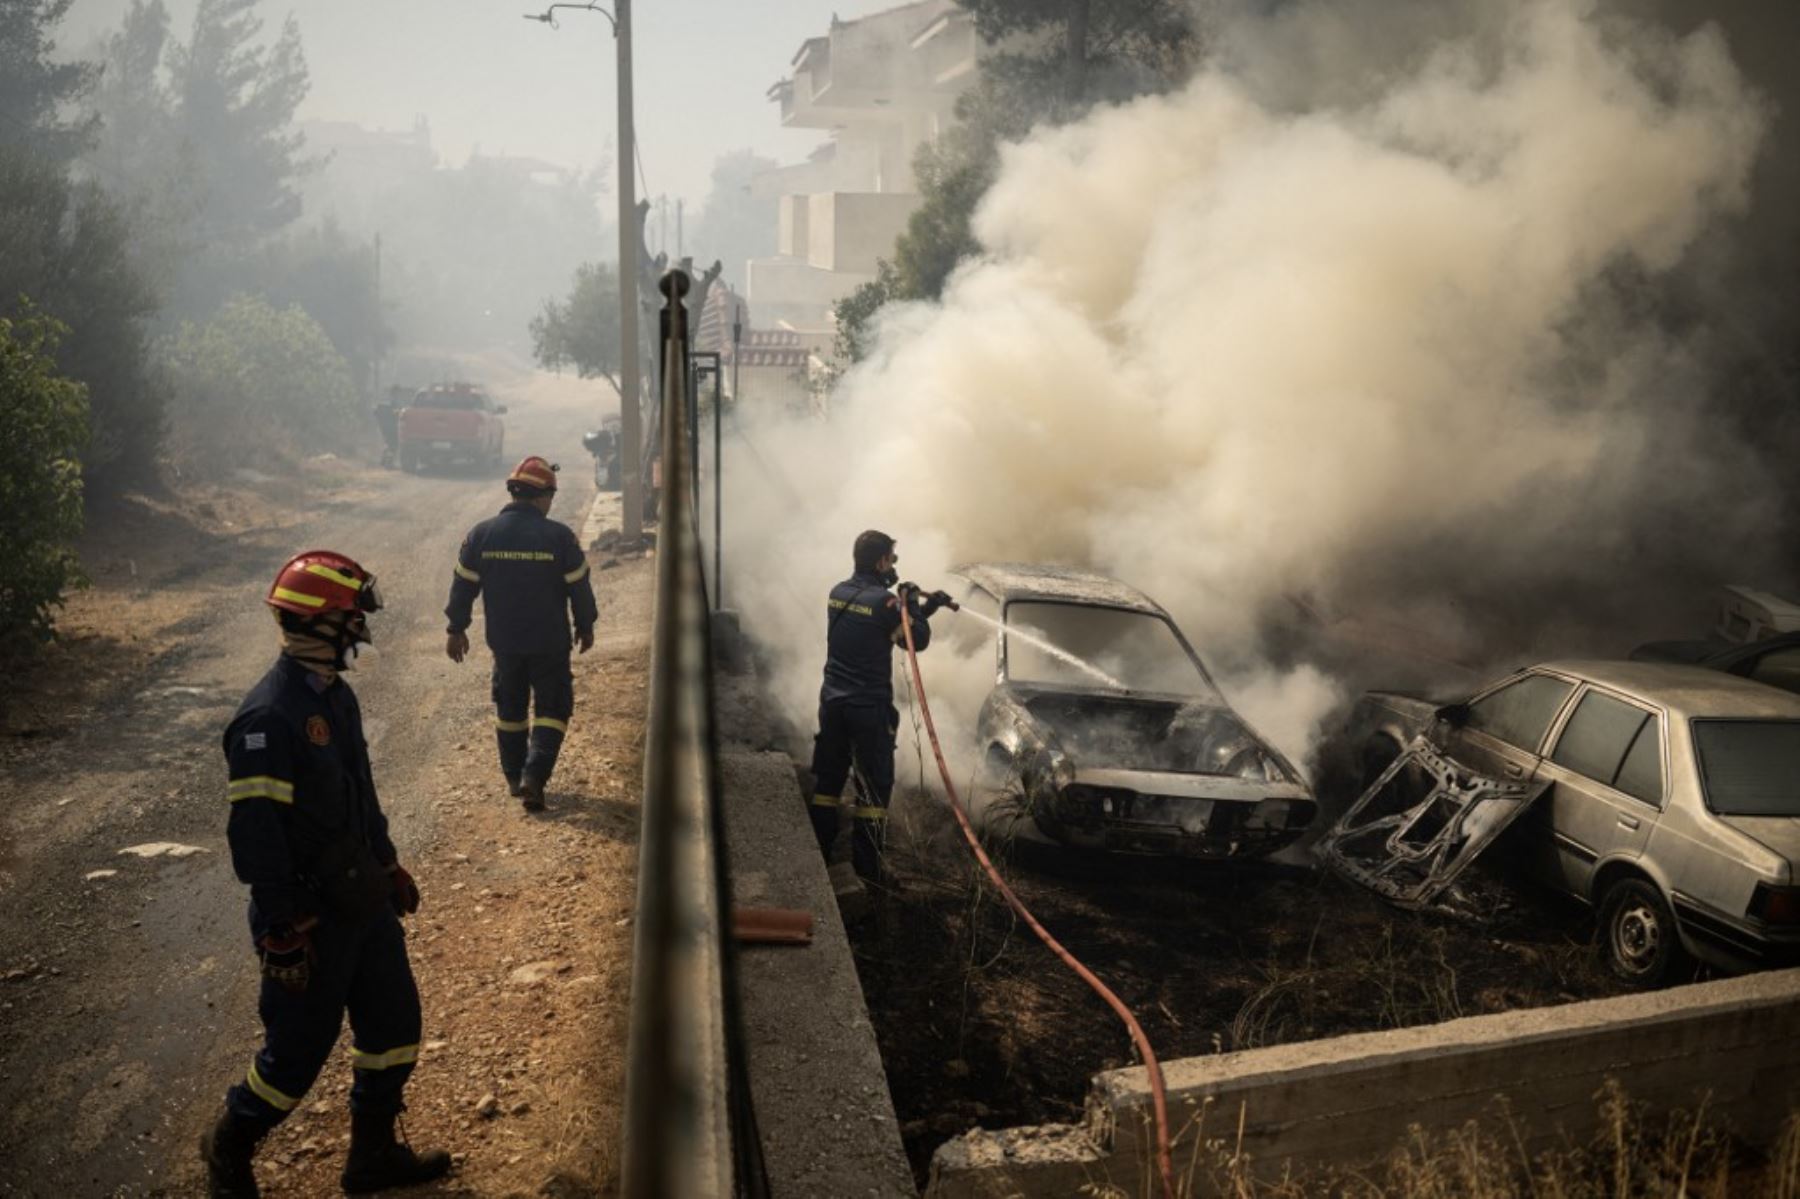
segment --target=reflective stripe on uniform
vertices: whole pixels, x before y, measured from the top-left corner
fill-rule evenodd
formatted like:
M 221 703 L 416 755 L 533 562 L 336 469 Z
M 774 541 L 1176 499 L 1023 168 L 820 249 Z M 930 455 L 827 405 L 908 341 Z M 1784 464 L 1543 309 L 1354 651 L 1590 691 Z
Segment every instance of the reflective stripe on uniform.
M 888 817 L 887 808 L 876 806 L 857 806 L 854 810 L 854 817 L 860 820 L 883 821 Z
M 299 1098 L 290 1096 L 273 1087 L 262 1078 L 254 1061 L 247 1075 L 247 1084 L 253 1093 L 274 1107 L 284 1112 L 293 1110 L 299 1103 Z
M 282 587 L 276 587 L 273 593 L 275 597 L 283 599 L 309 607 L 319 608 L 324 606 L 327 602 L 325 598 L 306 594 Z
M 316 563 L 308 563 L 302 568 L 307 572 L 330 580 L 355 591 L 359 591 L 362 586 L 362 582 L 354 577 L 322 564 Z
M 512 721 L 496 718 L 495 725 L 499 732 L 520 732 L 527 731 L 529 724 L 524 720 Z
M 563 733 L 567 733 L 567 725 L 565 721 L 550 718 L 538 717 L 531 722 L 532 727 L 543 727 L 552 729 Z
M 582 564 L 575 570 L 567 573 L 563 576 L 567 584 L 573 584 L 578 582 L 588 574 L 589 568 L 589 564 L 584 560 Z
M 479 582 L 481 577 L 479 573 L 466 567 L 459 562 L 454 565 L 454 571 L 457 576 L 469 582 Z
M 811 805 L 817 807 L 838 807 L 841 801 L 839 796 L 816 794 L 812 797 Z
M 399 1065 L 416 1063 L 420 1046 L 416 1044 L 396 1048 L 380 1053 L 373 1053 L 354 1048 L 352 1052 L 352 1064 L 355 1069 L 366 1070 L 380 1070 Z
M 293 803 L 293 783 L 269 776 L 252 776 L 228 781 L 228 798 L 231 802 L 260 797 L 287 804 Z

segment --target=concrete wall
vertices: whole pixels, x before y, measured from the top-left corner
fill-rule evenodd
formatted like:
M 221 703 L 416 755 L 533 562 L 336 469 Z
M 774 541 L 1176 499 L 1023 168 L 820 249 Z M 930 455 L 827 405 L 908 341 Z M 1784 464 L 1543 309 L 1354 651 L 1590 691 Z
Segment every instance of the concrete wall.
M 780 197 L 778 207 L 778 221 L 777 251 L 780 256 L 803 260 L 810 254 L 810 196 L 802 194 L 787 194 Z
M 801 259 L 778 257 L 749 260 L 746 265 L 747 280 L 746 297 L 759 328 L 771 327 L 783 322 L 804 330 L 824 330 L 829 328 L 831 306 L 873 276 L 869 275 L 822 270 Z
M 837 192 L 808 196 L 810 212 L 807 222 L 809 242 L 807 258 L 810 265 L 828 271 L 869 276 L 875 272 L 878 258 L 892 256 L 896 239 L 920 200 L 916 195 L 901 193 L 866 193 Z
M 1514 1122 L 1533 1151 L 1563 1138 L 1586 1139 L 1598 1122 L 1595 1094 L 1609 1077 L 1622 1083 L 1630 1097 L 1660 1110 L 1695 1109 L 1705 1097 L 1708 1115 L 1754 1143 L 1767 1143 L 1800 1099 L 1800 969 L 1630 996 L 1166 1063 L 1164 1069 L 1178 1172 L 1185 1173 L 1202 1141 L 1221 1139 L 1248 1154 L 1258 1177 L 1278 1178 L 1284 1169 L 1372 1162 L 1388 1156 L 1414 1124 L 1440 1132 L 1495 1113 L 1497 1097 L 1504 1096 Z M 968 1134 L 939 1149 L 927 1195 L 939 1199 L 1078 1193 L 1081 1186 L 1106 1183 L 1138 1195 L 1148 1182 L 1153 1135 L 1145 1071 L 1135 1068 L 1096 1076 L 1084 1125 Z

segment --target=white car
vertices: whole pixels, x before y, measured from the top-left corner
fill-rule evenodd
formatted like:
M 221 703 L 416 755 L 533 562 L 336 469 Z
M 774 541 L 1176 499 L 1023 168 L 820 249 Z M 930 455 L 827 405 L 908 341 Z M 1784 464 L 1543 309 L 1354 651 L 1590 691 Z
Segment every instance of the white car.
M 1369 786 L 1318 848 L 1338 870 L 1402 902 L 1426 902 L 1505 829 L 1535 875 L 1598 909 L 1602 955 L 1616 976 L 1640 986 L 1665 981 L 1691 957 L 1730 971 L 1800 961 L 1800 696 L 1699 666 L 1631 661 L 1569 661 L 1533 665 L 1448 706 L 1392 692 L 1365 695 L 1352 719 Z

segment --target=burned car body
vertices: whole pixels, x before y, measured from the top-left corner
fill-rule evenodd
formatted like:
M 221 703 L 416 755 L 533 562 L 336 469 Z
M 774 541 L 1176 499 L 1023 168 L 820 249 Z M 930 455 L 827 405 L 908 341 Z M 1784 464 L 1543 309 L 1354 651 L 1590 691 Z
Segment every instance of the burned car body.
M 1216 859 L 1267 856 L 1298 838 L 1315 816 L 1315 801 L 1299 772 L 1233 712 L 1168 614 L 1141 592 L 1104 576 L 1060 568 L 1011 564 L 978 564 L 956 568 L 958 600 L 980 623 L 959 619 L 955 630 L 965 652 L 993 653 L 994 685 L 977 718 L 983 767 L 969 807 L 983 833 L 1108 852 Z
M 1320 855 L 1342 873 L 1366 884 L 1407 879 L 1403 858 L 1419 839 L 1371 845 L 1371 807 L 1404 823 L 1412 809 L 1373 797 L 1416 769 L 1422 752 L 1495 789 L 1522 788 L 1506 839 L 1523 867 L 1542 882 L 1597 908 L 1602 955 L 1616 976 L 1639 985 L 1662 981 L 1690 956 L 1732 970 L 1800 960 L 1800 697 L 1738 677 L 1692 665 L 1578 660 L 1538 665 L 1497 680 L 1463 702 L 1441 706 L 1417 697 L 1375 691 L 1352 713 L 1368 789 L 1319 846 Z M 1459 870 L 1495 836 L 1441 860 Z M 1431 881 L 1446 885 L 1452 881 L 1440 867 Z M 1423 806 L 1433 799 L 1414 790 L 1412 799 Z M 1430 901 L 1423 886 L 1409 898 Z
M 1479 901 L 1456 887 L 1465 869 L 1543 794 L 1549 782 L 1496 779 L 1464 769 L 1419 737 L 1381 772 L 1317 847 L 1316 852 L 1338 872 L 1403 907 L 1420 908 L 1435 904 L 1458 915 L 1480 916 Z
M 1800 693 L 1800 632 L 1785 632 L 1745 644 L 1711 641 L 1652 642 L 1634 649 L 1630 655 L 1633 660 L 1689 663 L 1739 676 L 1795 693 Z

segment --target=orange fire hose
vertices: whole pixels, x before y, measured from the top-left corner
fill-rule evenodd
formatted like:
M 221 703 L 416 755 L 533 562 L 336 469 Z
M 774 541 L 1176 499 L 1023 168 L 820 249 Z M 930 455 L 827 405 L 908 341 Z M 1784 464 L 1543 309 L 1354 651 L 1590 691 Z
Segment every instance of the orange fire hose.
M 1175 1199 L 1171 1148 L 1164 1081 L 1160 1064 L 1138 1020 L 1122 1000 L 1043 927 L 1005 881 L 984 850 L 966 814 L 951 777 L 930 712 L 914 643 L 907 604 L 903 598 L 900 604 L 901 624 L 915 691 L 932 748 L 956 818 L 963 835 L 981 866 L 1015 913 L 1031 928 L 1041 941 L 1109 1005 L 1125 1025 L 1145 1067 L 1151 1089 L 1157 1148 L 1157 1163 L 1164 1199 Z

